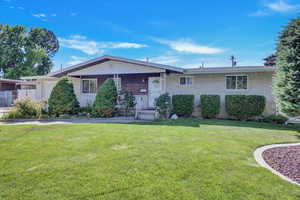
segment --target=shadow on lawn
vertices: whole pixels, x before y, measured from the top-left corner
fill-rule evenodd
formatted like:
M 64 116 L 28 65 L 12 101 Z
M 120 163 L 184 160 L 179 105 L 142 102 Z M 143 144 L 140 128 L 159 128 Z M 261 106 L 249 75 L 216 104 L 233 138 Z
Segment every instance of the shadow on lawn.
M 129 124 L 146 125 L 155 125 L 172 126 L 176 126 L 197 127 L 201 127 L 201 125 L 210 125 L 219 126 L 217 125 L 224 126 L 238 127 L 255 128 L 259 128 L 273 130 L 294 130 L 300 133 L 300 126 L 294 125 L 287 125 L 289 126 L 261 122 L 245 121 L 226 120 L 212 119 L 204 119 L 188 118 L 186 119 L 172 120 L 162 121 L 146 122 L 140 123 L 142 122 L 135 123 L 131 123 Z

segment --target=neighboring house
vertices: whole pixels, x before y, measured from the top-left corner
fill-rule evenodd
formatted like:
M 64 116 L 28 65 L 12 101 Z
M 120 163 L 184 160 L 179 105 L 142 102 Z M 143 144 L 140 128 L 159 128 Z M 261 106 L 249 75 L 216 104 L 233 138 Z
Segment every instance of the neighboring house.
M 69 76 L 72 80 L 77 98 L 81 106 L 87 106 L 92 104 L 95 98 L 97 90 L 107 78 L 113 78 L 119 90 L 124 89 L 130 91 L 135 95 L 137 103 L 137 109 L 145 109 L 154 108 L 155 99 L 161 94 L 168 92 L 170 95 L 183 94 L 193 94 L 195 97 L 195 110 L 194 115 L 199 115 L 199 111 L 198 107 L 201 94 L 217 94 L 221 96 L 221 112 L 219 117 L 227 117 L 225 110 L 225 95 L 230 94 L 247 94 L 262 95 L 266 97 L 267 102 L 264 114 L 267 115 L 275 113 L 275 105 L 272 93 L 272 78 L 275 69 L 274 67 L 260 66 L 226 67 L 186 69 L 165 65 L 111 56 L 103 56 L 101 57 L 66 68 L 60 71 L 51 73 L 45 76 L 31 77 L 23 77 L 31 83 L 34 83 L 36 88 L 34 94 L 32 94 L 33 98 L 37 100 L 42 99 L 48 99 L 51 92 L 58 79 L 63 76 Z
M 17 98 L 17 92 L 18 84 L 22 83 L 25 81 L 18 80 L 4 79 L 0 79 L 0 107 L 8 107 L 12 105 L 14 100 Z

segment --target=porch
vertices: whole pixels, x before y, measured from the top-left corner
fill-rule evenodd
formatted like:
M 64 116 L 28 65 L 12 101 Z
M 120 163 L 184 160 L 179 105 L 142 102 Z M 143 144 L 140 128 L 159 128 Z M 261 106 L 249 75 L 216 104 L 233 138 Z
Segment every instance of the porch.
M 160 95 L 166 91 L 166 75 L 165 71 L 160 73 L 143 73 L 121 74 L 109 74 L 87 75 L 71 76 L 74 86 L 75 93 L 82 107 L 87 106 L 92 104 L 96 96 L 96 94 L 99 89 L 105 81 L 106 79 L 111 78 L 114 80 L 118 91 L 125 90 L 129 91 L 135 96 L 136 100 L 136 110 L 149 109 L 153 109 L 155 106 L 155 99 Z

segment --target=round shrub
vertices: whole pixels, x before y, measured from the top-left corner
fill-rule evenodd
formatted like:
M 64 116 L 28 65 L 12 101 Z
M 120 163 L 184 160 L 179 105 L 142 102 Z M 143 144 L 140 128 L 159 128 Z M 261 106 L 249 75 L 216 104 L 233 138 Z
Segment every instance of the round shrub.
M 118 97 L 117 89 L 113 80 L 114 79 L 109 78 L 103 83 L 96 96 L 93 107 L 93 116 L 98 117 L 113 117 L 116 112 L 117 99 Z
M 157 109 L 160 115 L 160 117 L 165 118 L 163 119 L 168 119 L 170 115 L 172 107 L 171 100 L 171 98 L 168 93 L 166 93 L 161 95 L 156 99 L 155 106 L 156 104 L 156 109 Z
M 122 90 L 121 92 L 120 90 L 119 97 L 119 104 L 123 107 L 121 107 L 124 111 L 126 116 L 127 116 L 131 113 L 135 113 L 133 112 L 136 105 L 136 102 L 135 97 L 132 92 L 130 92 L 126 90 Z
M 194 95 L 174 95 L 172 96 L 172 100 L 173 112 L 175 113 L 179 116 L 187 117 L 191 116 L 192 112 L 193 112 L 194 102 Z
M 226 95 L 225 100 L 225 104 L 226 110 L 229 115 L 230 116 L 234 117 L 240 120 L 246 120 L 252 117 L 259 116 L 263 113 L 264 109 L 265 109 L 266 101 L 264 96 L 256 95 Z
M 202 117 L 207 118 L 216 118 L 216 117 L 220 112 L 220 96 L 218 95 L 201 95 L 200 98 L 201 109 Z
M 75 114 L 78 110 L 79 106 L 79 102 L 78 102 L 75 94 L 74 91 L 72 82 L 66 77 L 62 77 L 57 83 L 54 87 L 50 95 L 50 97 L 48 101 L 49 105 L 49 113 L 58 116 L 62 114 Z

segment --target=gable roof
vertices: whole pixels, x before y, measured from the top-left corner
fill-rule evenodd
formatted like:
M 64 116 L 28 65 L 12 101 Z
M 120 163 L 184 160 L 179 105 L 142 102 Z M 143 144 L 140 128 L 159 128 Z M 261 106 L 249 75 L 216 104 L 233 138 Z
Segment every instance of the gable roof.
M 89 60 L 85 62 L 75 65 L 65 68 L 63 70 L 50 73 L 46 76 L 62 76 L 75 71 L 92 66 L 96 64 L 102 63 L 110 60 L 113 61 L 123 62 L 133 64 L 151 67 L 154 68 L 164 69 L 167 70 L 182 73 L 184 72 L 184 69 L 182 68 L 166 65 L 154 63 L 143 61 L 131 59 L 124 58 L 113 56 L 107 55 L 105 55 L 98 58 Z

